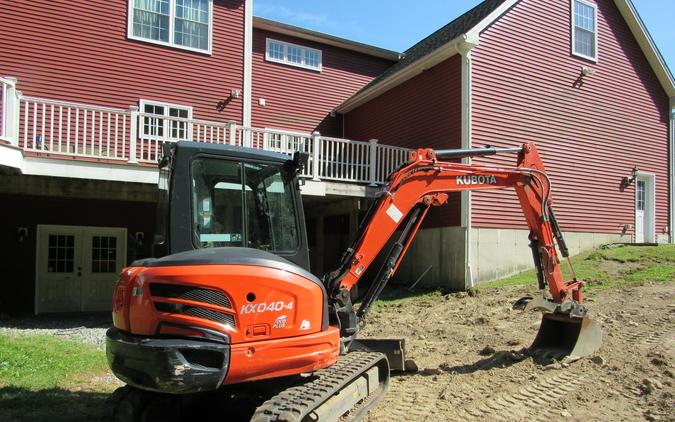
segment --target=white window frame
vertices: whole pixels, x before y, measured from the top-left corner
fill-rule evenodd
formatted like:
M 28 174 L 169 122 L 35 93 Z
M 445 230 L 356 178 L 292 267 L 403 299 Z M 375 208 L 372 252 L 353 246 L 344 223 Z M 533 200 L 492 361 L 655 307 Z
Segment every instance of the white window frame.
M 597 11 L 598 7 L 597 4 L 587 0 L 571 0 L 570 4 L 571 6 L 570 10 L 571 22 L 571 55 L 595 62 L 597 63 L 599 58 L 598 44 L 599 34 L 598 15 Z M 576 51 L 576 40 L 575 31 L 576 27 L 575 12 L 575 4 L 577 2 L 592 8 L 594 12 L 594 23 L 595 27 L 594 36 L 594 45 L 595 57 L 583 54 Z
M 188 120 L 192 120 L 193 112 L 193 107 L 184 105 L 150 100 L 141 99 L 139 102 L 139 111 L 142 115 L 142 119 L 138 122 L 139 128 L 138 132 L 140 138 L 154 140 L 168 140 L 172 141 L 185 140 L 192 140 L 192 124 L 187 122 L 186 131 L 186 138 L 175 138 L 170 136 L 170 131 L 171 129 L 169 125 L 170 120 L 169 109 L 171 108 L 184 110 L 188 110 Z M 156 115 L 160 118 L 163 118 L 163 135 L 161 136 L 145 134 L 144 120 L 147 116 L 145 110 L 145 105 L 164 107 L 164 115 Z
M 213 0 L 208 0 L 209 7 L 208 38 L 208 50 L 201 49 L 180 45 L 174 43 L 175 12 L 176 2 L 175 0 L 169 0 L 169 9 L 170 13 L 169 18 L 169 40 L 168 42 L 137 36 L 133 34 L 133 12 L 135 0 L 128 0 L 128 11 L 127 38 L 130 39 L 155 44 L 206 54 L 212 55 L 213 33 Z
M 320 72 L 322 71 L 322 50 L 312 48 L 296 44 L 278 40 L 270 38 L 266 38 L 266 61 L 274 62 L 296 67 L 307 69 Z M 293 47 L 301 49 L 301 55 L 303 63 L 296 63 L 288 60 L 288 47 Z M 271 57 L 269 53 L 270 49 L 270 43 L 276 43 L 283 46 L 284 58 L 282 59 Z M 317 53 L 319 62 L 318 66 L 312 66 L 304 63 L 306 50 Z

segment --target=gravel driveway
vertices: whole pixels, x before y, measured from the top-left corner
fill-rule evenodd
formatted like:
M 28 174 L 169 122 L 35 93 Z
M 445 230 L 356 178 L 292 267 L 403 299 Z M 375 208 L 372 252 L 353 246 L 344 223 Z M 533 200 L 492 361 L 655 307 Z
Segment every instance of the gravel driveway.
M 100 350 L 104 350 L 105 337 L 105 333 L 108 328 L 112 326 L 112 322 L 110 313 L 97 313 L 95 314 L 78 314 L 60 315 L 58 314 L 22 317 L 4 318 L 0 320 L 0 334 L 37 335 L 50 335 L 73 339 L 81 342 L 96 345 Z

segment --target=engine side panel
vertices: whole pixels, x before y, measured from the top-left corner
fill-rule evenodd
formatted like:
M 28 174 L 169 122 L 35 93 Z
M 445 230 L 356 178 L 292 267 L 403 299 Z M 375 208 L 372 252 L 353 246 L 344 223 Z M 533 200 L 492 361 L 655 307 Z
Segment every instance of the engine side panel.
M 137 335 L 153 335 L 162 334 L 161 323 L 189 327 L 200 327 L 225 333 L 233 344 L 291 337 L 321 332 L 324 316 L 324 293 L 320 286 L 300 275 L 277 268 L 241 265 L 194 265 L 187 266 L 151 267 L 138 270 L 128 289 L 129 331 Z

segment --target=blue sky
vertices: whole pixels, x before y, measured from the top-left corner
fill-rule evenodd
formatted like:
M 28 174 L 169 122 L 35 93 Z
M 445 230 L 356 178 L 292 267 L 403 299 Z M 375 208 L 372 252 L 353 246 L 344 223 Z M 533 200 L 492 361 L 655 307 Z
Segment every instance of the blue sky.
M 263 17 L 396 51 L 404 51 L 415 43 L 476 5 L 482 0 L 418 0 L 414 2 L 399 0 L 341 0 L 337 1 L 315 0 L 254 0 L 254 15 Z M 635 6 L 672 72 L 675 72 L 675 2 L 671 0 L 632 0 Z

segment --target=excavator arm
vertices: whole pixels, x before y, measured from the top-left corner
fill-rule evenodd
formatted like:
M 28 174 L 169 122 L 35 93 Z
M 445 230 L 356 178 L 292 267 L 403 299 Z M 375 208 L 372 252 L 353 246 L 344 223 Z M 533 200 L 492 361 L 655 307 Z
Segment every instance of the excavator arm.
M 426 215 L 431 207 L 446 204 L 449 192 L 514 188 L 530 231 L 529 237 L 540 289 L 548 288 L 552 299 L 538 302 L 538 309 L 583 319 L 586 312 L 582 292 L 583 282 L 578 280 L 564 281 L 556 244 L 560 247 L 563 256 L 568 258 L 568 252 L 551 206 L 551 184 L 534 143 L 526 143 L 519 148 L 451 150 L 420 149 L 411 152 L 408 163 L 392 174 L 382 193 L 371 208 L 352 247 L 347 250 L 338 269 L 326 275 L 324 279 L 331 298 L 331 313 L 341 329 L 343 339 L 351 339 L 363 324 L 364 317 L 398 267 Z M 357 311 L 353 309 L 349 293 L 393 236 L 397 236 L 387 254 L 384 262 Z M 444 160 L 499 153 L 517 153 L 517 163 L 513 167 L 479 164 L 463 164 Z

